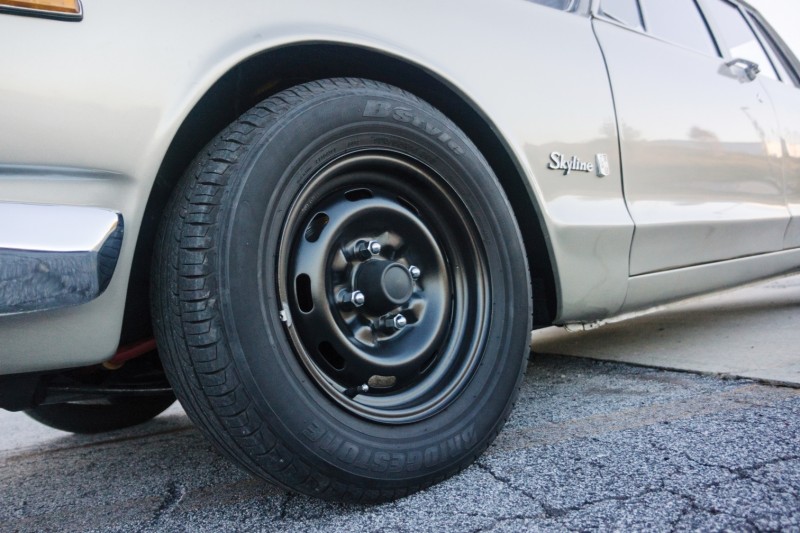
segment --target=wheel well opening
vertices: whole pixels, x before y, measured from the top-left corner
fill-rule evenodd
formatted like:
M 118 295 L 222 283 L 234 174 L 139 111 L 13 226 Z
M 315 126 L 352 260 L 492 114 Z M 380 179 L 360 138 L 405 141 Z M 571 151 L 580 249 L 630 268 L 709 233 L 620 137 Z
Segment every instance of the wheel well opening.
M 196 154 L 220 131 L 241 114 L 260 101 L 282 90 L 304 82 L 331 77 L 353 77 L 366 78 L 391 84 L 406 90 L 431 103 L 457 124 L 478 147 L 497 175 L 511 203 L 521 229 L 531 270 L 534 295 L 534 326 L 550 325 L 556 313 L 556 287 L 546 239 L 536 212 L 531 206 L 523 175 L 489 122 L 462 95 L 427 71 L 396 58 L 369 50 L 349 46 L 329 44 L 299 44 L 270 51 L 249 58 L 232 69 L 213 85 L 192 110 L 179 129 L 168 149 L 155 180 L 142 222 L 133 262 L 127 297 L 121 342 L 128 343 L 151 335 L 149 297 L 150 263 L 155 235 L 164 207 L 176 183 Z

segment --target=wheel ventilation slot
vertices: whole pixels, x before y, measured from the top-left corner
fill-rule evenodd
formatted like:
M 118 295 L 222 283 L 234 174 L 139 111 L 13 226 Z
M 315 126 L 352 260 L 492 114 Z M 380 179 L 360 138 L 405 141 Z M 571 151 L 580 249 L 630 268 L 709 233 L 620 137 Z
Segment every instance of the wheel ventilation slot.
M 311 288 L 310 277 L 304 273 L 296 277 L 295 282 L 295 291 L 297 300 L 297 304 L 301 311 L 305 313 L 313 311 L 314 305 Z
M 330 366 L 339 371 L 344 370 L 346 363 L 344 359 L 329 342 L 326 341 L 319 344 L 318 349 L 319 353 L 322 357 Z
M 393 387 L 396 383 L 397 380 L 395 376 L 391 376 L 373 375 L 368 379 L 367 385 L 372 389 L 387 389 Z
M 323 230 L 330 220 L 327 214 L 321 212 L 316 214 L 309 223 L 305 231 L 305 239 L 309 242 L 316 242 L 319 238 Z
M 373 193 L 369 189 L 363 188 L 347 191 L 344 195 L 347 200 L 351 202 L 356 202 L 361 200 L 370 199 L 374 197 Z
M 420 216 L 420 213 L 418 209 L 409 201 L 402 197 L 398 196 L 396 199 L 400 204 L 418 216 Z

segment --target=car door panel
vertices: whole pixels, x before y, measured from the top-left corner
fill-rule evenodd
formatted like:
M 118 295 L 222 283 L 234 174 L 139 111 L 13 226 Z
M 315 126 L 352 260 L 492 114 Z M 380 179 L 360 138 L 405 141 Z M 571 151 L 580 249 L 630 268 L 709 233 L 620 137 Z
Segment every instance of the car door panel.
M 783 244 L 784 249 L 800 248 L 800 90 L 793 85 L 770 79 L 761 80 L 776 111 L 780 131 L 780 138 L 775 150 L 779 158 L 778 163 L 782 172 L 785 189 L 785 198 L 790 218 L 784 237 Z
M 618 116 L 625 196 L 635 227 L 630 259 L 630 275 L 636 275 L 781 250 L 789 216 L 784 200 L 780 166 L 769 155 L 780 147 L 776 121 L 770 102 L 758 84 L 746 83 L 718 57 L 695 51 L 607 21 L 595 19 L 595 31 L 605 55 Z
M 788 249 L 800 246 L 800 90 L 798 86 L 800 79 L 786 46 L 777 44 L 778 39 L 763 19 L 749 11 L 748 7 L 735 5 L 725 0 L 702 0 L 702 6 L 718 38 L 727 63 L 742 59 L 755 63 L 759 69 L 755 82 L 765 94 L 776 114 L 777 139 L 769 139 L 767 144 L 771 162 L 782 179 L 790 219 L 784 238 L 783 246 Z
M 787 86 L 782 86 L 771 92 L 781 122 L 782 132 L 783 167 L 786 184 L 786 196 L 791 218 L 784 240 L 784 249 L 800 247 L 800 90 Z

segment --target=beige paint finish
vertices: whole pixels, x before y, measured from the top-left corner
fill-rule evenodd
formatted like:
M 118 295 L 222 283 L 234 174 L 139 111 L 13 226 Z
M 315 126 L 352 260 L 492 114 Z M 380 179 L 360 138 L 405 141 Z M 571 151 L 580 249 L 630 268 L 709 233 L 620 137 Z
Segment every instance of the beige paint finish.
M 136 240 L 152 183 L 173 136 L 194 105 L 223 74 L 248 57 L 286 44 L 324 42 L 363 47 L 401 58 L 437 76 L 470 99 L 505 142 L 524 173 L 525 186 L 550 236 L 551 252 L 559 274 L 559 320 L 611 315 L 621 307 L 627 287 L 627 255 L 633 227 L 622 199 L 613 105 L 603 62 L 589 19 L 520 0 L 445 0 L 434 2 L 410 0 L 399 10 L 368 0 L 271 2 L 243 0 L 220 16 L 221 4 L 209 1 L 85 0 L 85 20 L 74 23 L 2 15 L 0 21 L 0 71 L 15 73 L 0 82 L 0 201 L 97 206 L 122 212 L 126 233 L 117 270 L 106 293 L 96 301 L 76 308 L 0 320 L 0 374 L 91 364 L 107 359 L 114 351 L 120 331 L 125 294 Z M 607 178 L 577 172 L 567 176 L 547 168 L 550 152 L 555 149 L 590 161 L 598 151 L 609 155 L 612 172 Z M 101 183 L 79 179 L 62 179 L 46 169 L 69 167 L 73 177 L 85 168 L 107 171 L 115 178 Z M 32 180 L 21 180 L 8 168 L 35 167 Z
M 624 198 L 614 102 L 603 57 L 590 18 L 558 11 L 523 0 L 407 0 L 400 9 L 369 0 L 295 0 L 291 2 L 239 0 L 233 10 L 210 0 L 138 1 L 84 0 L 85 20 L 75 23 L 0 15 L 0 72 L 14 72 L 0 82 L 0 201 L 97 206 L 121 212 L 125 220 L 125 237 L 117 270 L 107 291 L 94 302 L 73 308 L 0 318 L 0 374 L 92 364 L 108 358 L 116 349 L 134 248 L 153 181 L 173 136 L 193 107 L 221 76 L 249 57 L 288 44 L 325 42 L 360 47 L 400 58 L 434 75 L 466 98 L 485 117 L 518 164 L 529 199 L 547 233 L 548 251 L 556 272 L 559 323 L 594 321 L 716 285 L 675 286 L 668 294 L 660 293 L 662 282 L 629 280 L 629 257 L 635 227 Z M 775 226 L 789 224 L 781 177 L 762 161 L 763 152 L 737 148 L 739 141 L 752 146 L 754 125 L 738 113 L 733 127 L 699 125 L 717 134 L 724 154 L 741 158 L 754 174 L 740 174 L 733 186 L 713 175 L 703 175 L 701 196 L 689 202 L 709 202 L 717 219 L 735 223 L 739 216 L 756 222 L 726 233 L 752 232 L 742 245 L 763 250 L 783 247 L 782 238 L 773 237 Z M 659 134 L 663 112 L 628 118 L 622 122 L 623 141 L 629 126 L 645 134 L 632 144 L 645 150 L 642 166 L 659 161 L 660 141 L 678 138 L 688 130 L 682 123 L 678 137 Z M 591 162 L 599 152 L 608 155 L 611 173 L 602 179 L 592 172 L 564 172 L 547 168 L 552 151 Z M 750 264 L 721 277 L 728 285 L 779 272 L 776 266 Z M 637 55 L 646 54 L 645 41 L 613 38 L 623 65 L 634 43 Z M 684 66 L 669 72 L 669 87 L 676 92 L 693 73 Z M 756 121 L 772 136 L 777 127 L 766 124 L 775 117 L 754 104 Z M 663 182 L 647 181 L 647 169 L 640 168 L 646 193 L 662 192 Z M 694 247 L 735 246 L 713 236 Z M 666 224 L 666 233 L 673 237 L 686 233 L 680 224 Z M 687 202 L 673 199 L 659 205 L 672 210 Z M 798 265 L 786 260 L 776 263 L 784 271 Z M 101 170 L 107 178 L 97 181 L 88 170 Z M 18 174 L 19 167 L 30 169 L 25 177 Z M 56 169 L 71 168 L 66 178 Z
M 784 249 L 800 247 L 800 89 L 791 84 L 766 79 L 761 81 L 767 90 L 777 113 L 781 134 L 781 163 L 785 186 L 786 201 L 791 215 L 791 220 L 786 232 L 784 242 Z
M 625 302 L 622 313 L 631 313 L 659 304 L 676 301 L 685 298 L 715 291 L 727 289 L 756 280 L 777 276 L 800 269 L 800 249 L 793 249 L 765 254 L 761 254 L 733 260 L 717 262 L 631 277 Z

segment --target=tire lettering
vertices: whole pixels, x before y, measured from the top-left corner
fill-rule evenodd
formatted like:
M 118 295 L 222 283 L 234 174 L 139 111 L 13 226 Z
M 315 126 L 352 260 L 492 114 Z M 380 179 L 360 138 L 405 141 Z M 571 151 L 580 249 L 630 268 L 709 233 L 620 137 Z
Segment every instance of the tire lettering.
M 470 425 L 463 431 L 461 435 L 465 448 L 469 448 L 474 446 L 477 442 L 477 436 L 475 430 L 474 425 Z
M 391 114 L 392 106 L 389 102 L 383 102 L 370 100 L 367 103 L 363 113 L 363 117 L 377 117 L 382 118 L 387 117 Z
M 373 467 L 369 469 L 378 472 L 385 472 L 388 470 L 391 456 L 388 453 L 379 451 L 374 454 L 373 459 Z
M 365 470 L 370 470 L 370 461 L 372 454 L 370 450 L 366 449 L 360 449 L 359 453 L 355 460 L 354 465 L 359 468 Z
M 465 150 L 455 142 L 450 142 L 449 144 L 448 142 L 448 147 L 455 153 L 459 155 L 463 155 L 465 154 Z
M 455 141 L 451 135 L 435 124 L 429 122 L 424 118 L 415 114 L 413 109 L 402 107 L 394 107 L 392 103 L 372 100 L 367 101 L 363 114 L 364 117 L 368 117 L 385 118 L 390 117 L 399 122 L 406 123 L 410 123 L 415 127 L 430 136 L 438 140 L 445 145 L 455 154 L 462 155 L 466 153 L 464 149 L 459 143 Z
M 449 456 L 453 456 L 459 451 L 463 448 L 462 440 L 461 435 L 457 435 L 451 439 L 447 440 L 447 451 Z
M 402 472 L 406 463 L 406 459 L 404 454 L 395 453 L 391 455 L 391 459 L 389 465 L 389 472 L 395 473 Z
M 309 441 L 318 445 L 319 449 L 342 462 L 364 471 L 397 473 L 417 471 L 424 467 L 431 468 L 442 462 L 457 458 L 477 443 L 477 437 L 474 426 L 467 427 L 460 433 L 421 451 L 417 450 L 406 453 L 391 453 L 364 448 L 345 440 L 334 432 L 328 431 L 319 423 L 312 422 L 300 433 Z
M 423 457 L 422 452 L 415 451 L 413 452 L 409 452 L 405 469 L 408 472 L 414 472 L 418 470 L 422 467 L 423 461 L 422 462 Z
M 302 432 L 302 435 L 312 442 L 317 442 L 325 435 L 326 431 L 322 426 L 315 422 L 311 422 Z
M 356 445 L 347 442 L 343 442 L 336 456 L 339 460 L 347 464 L 353 464 L 356 460 L 359 454 L 359 449 Z
M 427 448 L 424 452 L 423 461 L 424 466 L 429 468 L 433 466 L 440 461 L 439 449 L 435 446 Z
M 426 132 L 427 133 L 432 136 L 439 138 L 441 141 L 441 135 L 443 131 L 435 126 L 430 124 L 431 123 L 425 123 L 424 128 Z
M 320 155 L 314 160 L 314 164 L 316 165 L 320 163 L 320 162 L 328 159 L 338 151 L 335 147 L 332 147 Z
M 334 455 L 344 440 L 339 437 L 331 433 L 327 433 L 324 440 L 320 443 L 320 449 L 333 455 Z
M 392 118 L 401 122 L 408 123 L 417 120 L 413 114 L 412 110 L 405 108 L 395 108 L 392 114 Z

